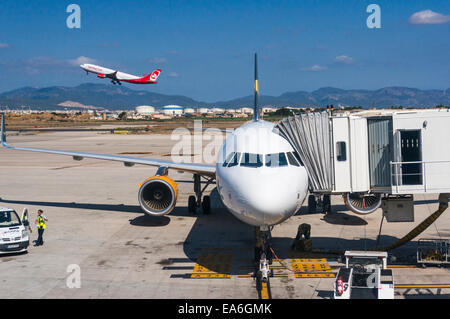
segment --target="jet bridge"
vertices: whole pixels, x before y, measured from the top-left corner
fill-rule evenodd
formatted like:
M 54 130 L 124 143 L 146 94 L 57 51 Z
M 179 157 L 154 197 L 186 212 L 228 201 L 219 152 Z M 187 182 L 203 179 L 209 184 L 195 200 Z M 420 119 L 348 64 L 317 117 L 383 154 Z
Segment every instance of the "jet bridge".
M 382 197 L 386 200 L 414 200 L 412 195 L 422 193 L 445 193 L 450 191 L 450 116 L 450 109 L 433 109 L 431 110 L 384 110 L 353 112 L 316 112 L 294 115 L 280 121 L 275 128 L 279 134 L 287 139 L 298 153 L 308 173 L 310 193 L 316 196 L 342 194 L 347 207 L 356 213 L 365 214 L 372 213 L 381 205 Z

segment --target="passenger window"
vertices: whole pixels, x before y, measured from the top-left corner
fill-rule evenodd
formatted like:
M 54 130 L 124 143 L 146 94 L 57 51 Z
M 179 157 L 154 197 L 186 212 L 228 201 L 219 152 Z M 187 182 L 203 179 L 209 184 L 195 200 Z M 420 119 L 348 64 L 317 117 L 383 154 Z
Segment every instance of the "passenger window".
M 346 161 L 346 143 L 342 141 L 336 143 L 336 152 L 337 160 L 340 161 Z
M 231 153 L 230 153 L 223 164 L 223 167 L 229 166 L 228 165 L 234 156 L 236 154 L 233 152 Z
M 295 157 L 292 152 L 288 152 L 287 155 L 290 165 L 299 167 L 300 165 L 296 158 Z
M 262 155 L 258 154 L 248 153 L 243 153 L 242 162 L 241 160 L 240 166 L 247 167 L 253 167 L 255 168 L 260 167 L 263 165 L 262 160 Z
M 266 157 L 266 166 L 270 167 L 287 166 L 288 164 L 287 159 L 285 153 L 275 153 L 273 154 L 267 154 Z
M 233 157 L 228 166 L 229 167 L 237 166 L 239 164 L 240 156 L 241 158 L 241 153 L 237 152 L 236 152 Z

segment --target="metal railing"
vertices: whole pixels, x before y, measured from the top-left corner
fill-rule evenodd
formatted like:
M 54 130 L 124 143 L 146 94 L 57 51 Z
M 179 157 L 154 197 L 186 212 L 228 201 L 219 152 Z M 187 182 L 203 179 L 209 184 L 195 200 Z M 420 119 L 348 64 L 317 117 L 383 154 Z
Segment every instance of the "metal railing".
M 447 183 L 446 187 L 441 187 L 436 189 L 446 188 L 444 189 L 450 189 L 450 160 L 445 160 L 443 161 L 421 161 L 399 162 L 390 162 L 391 187 L 395 187 L 396 192 L 398 193 L 399 187 L 406 186 L 419 186 L 426 193 L 429 189 L 429 182 L 426 180 L 430 178 L 429 170 L 433 170 L 433 175 L 436 175 L 436 166 L 440 164 L 443 165 L 446 170 L 443 171 L 438 168 L 441 177 L 443 178 L 448 175 Z M 433 187 L 434 190 L 437 187 Z

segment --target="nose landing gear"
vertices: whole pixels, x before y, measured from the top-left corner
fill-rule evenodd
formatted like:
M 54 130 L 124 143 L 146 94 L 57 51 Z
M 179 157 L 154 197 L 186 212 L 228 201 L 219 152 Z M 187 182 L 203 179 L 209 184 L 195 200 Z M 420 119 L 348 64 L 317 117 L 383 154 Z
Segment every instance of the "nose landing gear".
M 273 256 L 270 247 L 270 240 L 271 236 L 269 227 L 255 227 L 256 242 L 254 259 L 255 263 L 255 269 L 254 276 L 256 280 L 256 285 L 258 292 L 258 294 L 262 299 L 271 298 L 270 293 L 270 287 L 269 278 L 273 276 L 273 270 L 269 269 L 272 262 Z
M 256 238 L 255 255 L 254 259 L 256 268 L 255 271 L 256 277 L 263 281 L 263 282 L 267 282 L 271 274 L 270 267 L 273 261 L 273 257 L 270 248 L 270 241 L 271 235 L 269 227 L 256 227 L 255 230 Z

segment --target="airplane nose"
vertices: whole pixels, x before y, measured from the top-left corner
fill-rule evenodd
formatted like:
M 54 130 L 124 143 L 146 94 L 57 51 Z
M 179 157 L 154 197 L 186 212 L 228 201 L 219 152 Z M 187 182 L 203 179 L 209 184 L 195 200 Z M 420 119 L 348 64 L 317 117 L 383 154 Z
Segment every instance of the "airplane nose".
M 253 224 L 260 225 L 271 225 L 278 224 L 294 214 L 297 208 L 297 196 L 290 190 L 283 186 L 274 187 L 267 185 L 259 185 L 257 188 L 249 189 L 240 192 L 240 195 L 238 199 L 245 208 L 245 215 L 253 220 Z

